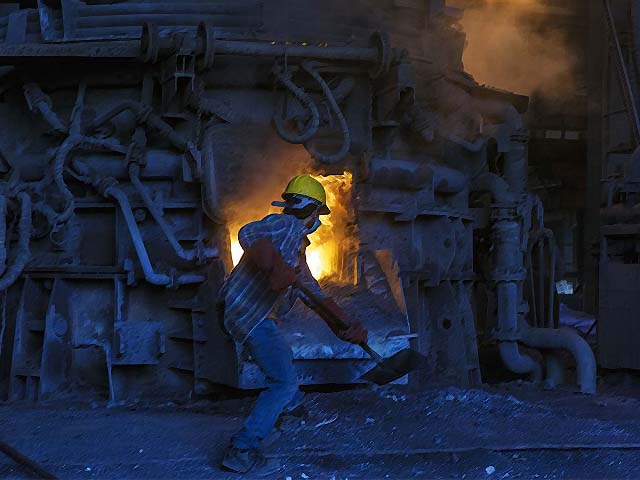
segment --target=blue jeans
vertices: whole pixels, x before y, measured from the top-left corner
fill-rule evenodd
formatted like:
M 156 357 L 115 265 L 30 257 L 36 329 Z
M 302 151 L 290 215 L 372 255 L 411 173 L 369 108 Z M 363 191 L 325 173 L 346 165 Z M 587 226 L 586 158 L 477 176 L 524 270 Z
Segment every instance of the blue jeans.
M 297 378 L 293 366 L 293 355 L 290 347 L 273 321 L 269 319 L 265 319 L 252 331 L 245 344 L 256 363 L 265 375 L 266 381 L 266 389 L 261 392 L 252 410 L 243 427 L 232 439 L 232 445 L 237 448 L 246 449 L 256 449 L 262 442 L 272 431 L 279 416 L 285 409 L 293 407 L 295 403 L 300 401 L 301 393 L 298 388 Z

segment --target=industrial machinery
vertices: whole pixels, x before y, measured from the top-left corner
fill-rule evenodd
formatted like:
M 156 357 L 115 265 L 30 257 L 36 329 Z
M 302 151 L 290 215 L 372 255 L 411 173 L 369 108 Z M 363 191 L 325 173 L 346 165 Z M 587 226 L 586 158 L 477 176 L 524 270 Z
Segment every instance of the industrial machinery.
M 557 329 L 540 311 L 533 322 L 523 291 L 531 270 L 527 255 L 546 235 L 540 203 L 527 190 L 527 133 L 520 116 L 527 108 L 527 98 L 481 86 L 461 70 L 464 35 L 455 25 L 461 13 L 437 0 L 406 2 L 214 1 L 118 1 L 40 0 L 35 8 L 18 3 L 0 5 L 0 164 L 2 179 L 0 235 L 2 311 L 0 337 L 0 394 L 11 399 L 106 395 L 113 401 L 150 396 L 166 397 L 208 393 L 217 383 L 242 388 L 260 387 L 263 377 L 246 353 L 220 332 L 214 306 L 218 288 L 240 254 L 235 236 L 240 225 L 263 216 L 292 175 L 310 171 L 326 185 L 333 214 L 311 240 L 307 261 L 321 283 L 370 328 L 370 346 L 386 357 L 411 345 L 429 358 L 429 368 L 402 380 L 419 385 L 442 382 L 468 386 L 480 384 L 476 325 L 498 342 L 507 368 L 541 381 L 545 372 L 540 361 L 520 351 L 521 344 L 545 350 L 547 382 L 558 383 L 560 368 L 554 349 L 569 349 L 577 359 L 579 388 L 588 393 L 595 389 L 595 366 L 589 346 L 573 332 Z M 302 383 L 352 383 L 373 365 L 363 351 L 336 339 L 316 315 L 298 305 L 282 320 Z

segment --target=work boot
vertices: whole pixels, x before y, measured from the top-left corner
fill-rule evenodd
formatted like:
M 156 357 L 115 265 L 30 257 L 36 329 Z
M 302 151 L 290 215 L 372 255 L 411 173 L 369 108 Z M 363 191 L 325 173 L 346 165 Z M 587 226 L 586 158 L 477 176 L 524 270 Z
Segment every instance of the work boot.
M 303 422 L 306 423 L 309 417 L 308 412 L 304 406 L 299 405 L 292 410 L 283 412 L 278 418 L 275 424 L 275 428 L 279 430 L 288 431 L 294 430 L 300 428 L 303 424 Z
M 251 472 L 252 476 L 259 477 L 266 476 L 277 472 L 283 469 L 284 465 L 276 459 L 269 459 L 260 454 L 257 450 L 241 449 L 234 447 L 230 447 L 227 451 L 222 461 L 222 467 L 227 470 L 237 473 L 243 474 Z

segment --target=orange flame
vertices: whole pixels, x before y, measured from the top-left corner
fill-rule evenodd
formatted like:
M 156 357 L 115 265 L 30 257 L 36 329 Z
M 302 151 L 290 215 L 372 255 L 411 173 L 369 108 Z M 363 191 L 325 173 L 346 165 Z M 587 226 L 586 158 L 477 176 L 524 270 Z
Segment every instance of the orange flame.
M 329 215 L 321 217 L 322 224 L 317 231 L 309 236 L 310 243 L 306 251 L 306 260 L 313 276 L 319 280 L 324 278 L 338 276 L 334 279 L 338 281 L 344 280 L 345 254 L 353 247 L 353 213 L 350 206 L 351 202 L 350 195 L 352 184 L 352 175 L 349 171 L 341 175 L 313 176 L 322 183 L 327 194 L 327 203 L 331 211 Z M 236 237 L 241 225 L 231 226 L 231 253 L 233 265 L 237 265 L 244 253 Z

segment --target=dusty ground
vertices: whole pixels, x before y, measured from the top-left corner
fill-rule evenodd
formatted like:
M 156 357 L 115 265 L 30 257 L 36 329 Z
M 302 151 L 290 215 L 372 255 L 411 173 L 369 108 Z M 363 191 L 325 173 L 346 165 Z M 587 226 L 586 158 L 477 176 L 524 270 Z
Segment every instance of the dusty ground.
M 617 381 L 615 385 L 602 385 L 603 394 L 585 397 L 566 390 L 546 392 L 516 383 L 481 390 L 433 389 L 415 396 L 400 388 L 307 394 L 306 403 L 310 413 L 305 421 L 288 416 L 265 450 L 268 454 L 280 458 L 285 468 L 272 478 L 288 479 L 399 478 L 594 478 L 640 478 L 640 400 L 626 383 Z M 203 400 L 190 404 L 126 405 L 109 408 L 103 403 L 88 405 L 51 404 L 35 406 L 24 404 L 0 405 L 0 437 L 62 478 L 241 478 L 209 466 L 217 463 L 231 434 L 238 428 L 252 401 L 248 398 L 213 402 Z M 0 454 L 0 478 L 29 478 L 28 472 Z

